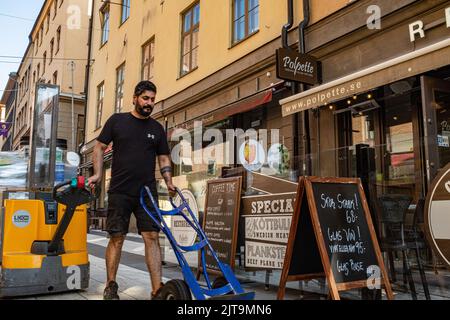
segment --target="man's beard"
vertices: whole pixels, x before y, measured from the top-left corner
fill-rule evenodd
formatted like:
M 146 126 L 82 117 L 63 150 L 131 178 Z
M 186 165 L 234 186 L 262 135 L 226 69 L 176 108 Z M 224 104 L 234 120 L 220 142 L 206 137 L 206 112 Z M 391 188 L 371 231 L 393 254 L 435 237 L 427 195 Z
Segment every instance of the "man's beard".
M 137 105 L 135 107 L 136 112 L 142 116 L 146 118 L 148 118 L 151 114 L 153 110 L 153 107 L 149 106 L 145 107 L 145 108 L 141 106 Z

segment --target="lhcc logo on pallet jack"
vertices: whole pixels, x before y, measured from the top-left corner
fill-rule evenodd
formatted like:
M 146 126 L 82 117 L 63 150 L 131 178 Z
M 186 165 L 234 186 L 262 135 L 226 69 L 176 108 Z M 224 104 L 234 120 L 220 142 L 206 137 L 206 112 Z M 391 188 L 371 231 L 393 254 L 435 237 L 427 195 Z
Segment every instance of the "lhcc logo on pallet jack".
M 28 211 L 22 210 L 18 210 L 20 211 L 17 211 L 13 214 L 12 219 L 13 223 L 16 227 L 23 228 L 29 225 L 31 218 L 30 214 Z

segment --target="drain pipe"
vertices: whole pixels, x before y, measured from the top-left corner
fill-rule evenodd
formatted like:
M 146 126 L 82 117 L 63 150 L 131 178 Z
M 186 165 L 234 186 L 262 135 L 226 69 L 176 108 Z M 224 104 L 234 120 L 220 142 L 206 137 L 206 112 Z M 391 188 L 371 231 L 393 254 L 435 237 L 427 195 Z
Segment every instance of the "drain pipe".
M 312 173 L 310 153 L 311 153 L 311 146 L 309 133 L 310 129 L 309 122 L 309 110 L 302 111 L 302 134 L 304 147 L 303 157 L 304 155 L 303 170 L 303 175 L 311 175 Z M 302 54 L 306 53 L 305 36 L 305 29 L 310 21 L 310 5 L 309 0 L 303 0 L 303 19 L 298 26 L 299 39 L 298 46 L 299 52 Z M 302 92 L 306 90 L 305 84 L 301 83 L 299 88 L 299 92 Z M 296 119 L 296 123 L 298 123 L 298 119 Z M 295 114 L 298 115 L 298 113 Z
M 288 41 L 288 31 L 292 28 L 293 24 L 294 17 L 293 0 L 287 0 L 288 18 L 288 22 L 282 28 L 282 34 L 281 38 L 282 42 L 282 47 L 286 49 L 290 49 Z M 298 118 L 298 114 L 296 113 L 291 117 L 292 132 L 291 130 L 292 135 L 294 159 L 293 165 L 293 169 L 296 170 L 298 169 L 298 161 L 295 161 L 295 159 L 299 154 L 299 141 L 298 136 L 299 138 Z M 292 81 L 291 84 L 291 94 L 294 95 L 298 93 L 298 86 L 296 82 Z
M 304 32 L 306 28 L 310 21 L 310 7 L 309 0 L 303 0 L 303 15 L 304 19 L 300 23 L 298 27 L 299 33 L 299 48 L 298 48 L 300 53 L 306 53 L 305 42 L 305 36 Z
M 288 31 L 292 28 L 293 24 L 293 0 L 287 0 L 288 14 L 288 22 L 282 28 L 282 38 L 281 36 L 282 44 L 283 48 L 287 49 L 289 48 L 288 41 Z

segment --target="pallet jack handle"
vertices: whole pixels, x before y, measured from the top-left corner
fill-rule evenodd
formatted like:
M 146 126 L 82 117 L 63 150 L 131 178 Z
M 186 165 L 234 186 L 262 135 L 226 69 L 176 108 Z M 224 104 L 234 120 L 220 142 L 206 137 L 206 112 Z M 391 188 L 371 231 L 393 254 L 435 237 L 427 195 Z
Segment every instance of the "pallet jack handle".
M 59 224 L 53 237 L 48 246 L 48 255 L 58 255 L 64 253 L 64 249 L 61 242 L 75 212 L 76 208 L 80 205 L 88 203 L 96 199 L 98 195 L 99 188 L 95 187 L 94 190 L 88 190 L 87 181 L 83 176 L 79 176 L 68 181 L 59 184 L 54 187 L 52 192 L 53 198 L 55 201 L 66 206 L 65 212 Z M 58 190 L 67 185 L 71 186 L 58 193 Z

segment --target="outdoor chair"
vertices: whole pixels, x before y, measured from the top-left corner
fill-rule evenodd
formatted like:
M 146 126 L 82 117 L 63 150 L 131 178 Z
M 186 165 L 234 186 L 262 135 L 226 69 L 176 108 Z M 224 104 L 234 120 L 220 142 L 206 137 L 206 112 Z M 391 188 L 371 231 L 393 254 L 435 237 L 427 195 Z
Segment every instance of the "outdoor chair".
M 409 248 L 405 238 L 405 231 L 404 220 L 406 212 L 412 200 L 410 196 L 402 195 L 387 194 L 379 197 L 379 205 L 381 212 L 380 220 L 381 224 L 381 232 L 380 247 L 382 251 L 387 253 L 392 281 L 396 281 L 394 260 L 393 255 L 399 252 L 402 254 L 403 268 L 404 282 L 408 281 L 412 298 L 417 301 L 417 295 L 408 258 L 407 252 Z

